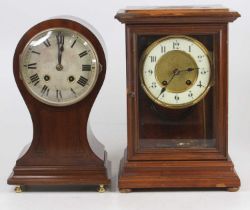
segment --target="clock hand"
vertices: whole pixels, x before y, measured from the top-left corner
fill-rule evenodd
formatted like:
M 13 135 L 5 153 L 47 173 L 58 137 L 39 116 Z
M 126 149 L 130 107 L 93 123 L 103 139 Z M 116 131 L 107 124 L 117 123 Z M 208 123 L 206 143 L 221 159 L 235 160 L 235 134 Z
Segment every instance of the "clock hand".
M 171 78 L 170 78 L 168 82 L 167 80 L 166 86 L 170 84 L 170 83 L 174 78 L 177 74 L 178 76 L 180 72 L 178 69 L 175 69 L 173 72 L 173 74 Z
M 190 72 L 194 70 L 198 69 L 200 68 L 186 68 L 188 69 L 179 70 L 179 72 L 187 71 Z
M 163 87 L 162 87 L 161 91 L 158 97 L 157 96 L 157 100 L 161 95 L 161 94 L 165 92 L 166 88 L 165 86 Z
M 63 68 L 62 63 L 61 65 L 62 57 L 62 53 L 64 50 L 64 37 L 62 33 L 60 31 L 56 36 L 58 48 L 58 64 L 56 68 L 58 69 L 56 70 L 62 70 Z
M 161 94 L 165 92 L 167 86 L 168 86 L 175 76 L 179 74 L 181 72 L 177 69 L 174 69 L 173 71 L 173 75 L 172 76 L 169 80 L 169 81 L 164 80 L 162 83 L 164 86 L 161 90 L 161 91 L 158 97 L 156 98 L 159 98 Z
M 181 73 L 181 72 L 186 71 L 190 72 L 194 70 L 198 69 L 200 68 L 193 68 L 189 67 L 189 68 L 181 70 L 177 69 L 177 68 L 173 70 L 173 72 L 172 76 L 169 80 L 169 81 L 164 80 L 162 83 L 164 86 L 161 90 L 161 91 L 158 97 L 156 98 L 159 98 L 162 93 L 165 92 L 166 88 L 173 79 L 173 78 Z
M 176 69 L 173 70 L 173 74 L 172 76 L 169 80 L 169 81 L 164 80 L 162 83 L 164 86 L 161 90 L 161 91 L 158 97 L 156 98 L 159 98 L 161 94 L 165 92 L 166 90 L 166 88 L 173 79 L 173 78 L 181 73 L 181 72 L 186 71 L 190 72 L 194 70 L 198 69 L 200 68 L 189 68 L 182 70 L 180 70 L 176 68 Z

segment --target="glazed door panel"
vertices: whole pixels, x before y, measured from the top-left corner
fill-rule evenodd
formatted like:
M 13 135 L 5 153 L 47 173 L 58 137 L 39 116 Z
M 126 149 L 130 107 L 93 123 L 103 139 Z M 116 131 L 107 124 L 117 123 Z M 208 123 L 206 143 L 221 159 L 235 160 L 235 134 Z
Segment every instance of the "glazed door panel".
M 127 52 L 134 52 L 132 53 L 127 53 L 127 79 L 128 95 L 127 100 L 128 104 L 128 160 L 202 160 L 227 159 L 227 154 L 226 150 L 227 142 L 227 80 L 222 78 L 227 77 L 227 56 L 221 53 L 227 51 L 226 41 L 220 42 L 220 40 L 227 40 L 227 24 L 208 24 L 204 24 L 196 25 L 181 24 L 177 25 L 126 25 L 127 45 Z M 173 110 L 164 108 L 152 102 L 142 89 L 139 72 L 139 65 L 142 53 L 150 44 L 159 39 L 169 35 L 184 35 L 189 36 L 203 43 L 208 50 L 211 59 L 212 75 L 212 86 L 204 99 L 192 107 L 178 110 Z

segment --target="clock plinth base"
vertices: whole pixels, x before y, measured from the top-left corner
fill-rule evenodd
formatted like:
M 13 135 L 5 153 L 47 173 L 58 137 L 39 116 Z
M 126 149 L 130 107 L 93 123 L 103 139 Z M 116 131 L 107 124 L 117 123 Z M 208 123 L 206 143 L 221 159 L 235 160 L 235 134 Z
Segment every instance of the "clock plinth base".
M 10 176 L 8 180 L 8 184 L 13 185 L 35 186 L 39 186 L 46 185 L 46 186 L 53 185 L 89 185 L 87 186 L 94 185 L 98 186 L 101 185 L 109 185 L 111 181 L 107 178 L 106 169 L 100 170 L 95 170 L 77 169 L 72 167 L 68 167 L 62 170 L 60 167 L 53 166 L 53 168 L 41 167 L 42 168 L 36 167 L 15 167 L 13 172 Z M 55 172 L 56 169 L 59 172 Z
M 224 189 L 230 191 L 234 191 L 232 189 L 239 189 L 240 185 L 240 180 L 234 169 L 233 164 L 231 160 L 205 161 L 127 161 L 126 159 L 122 159 L 121 162 L 119 176 L 119 190 L 126 193 L 126 189 L 130 189 L 129 192 L 133 189 L 142 189 L 173 188 L 177 189 L 194 188 L 209 188 Z
M 13 171 L 8 179 L 7 183 L 11 185 L 17 185 L 17 187 L 24 186 L 81 186 L 103 186 L 103 188 L 108 185 L 110 185 L 110 170 L 111 166 L 110 161 L 107 160 L 107 154 L 105 151 L 104 156 L 104 161 L 102 165 L 100 163 L 92 164 L 87 164 L 81 163 L 73 165 L 48 165 L 44 166 L 20 165 L 16 165 L 13 170 Z M 26 152 L 29 145 L 27 145 L 24 149 L 20 156 L 21 157 Z M 53 162 L 53 160 L 50 161 Z

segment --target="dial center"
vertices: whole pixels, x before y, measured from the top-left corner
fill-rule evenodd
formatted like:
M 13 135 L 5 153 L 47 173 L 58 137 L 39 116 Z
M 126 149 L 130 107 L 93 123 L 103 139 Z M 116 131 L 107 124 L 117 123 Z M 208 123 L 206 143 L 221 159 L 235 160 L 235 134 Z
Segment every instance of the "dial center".
M 61 64 L 57 64 L 56 67 L 56 68 L 58 71 L 62 71 L 63 70 L 63 66 Z
M 173 50 L 163 55 L 158 61 L 155 68 L 155 75 L 157 82 L 163 87 L 164 85 L 169 92 L 178 93 L 183 92 L 191 88 L 193 86 L 190 84 L 194 84 L 197 79 L 198 75 L 198 67 L 195 61 L 192 56 L 185 52 L 180 50 Z

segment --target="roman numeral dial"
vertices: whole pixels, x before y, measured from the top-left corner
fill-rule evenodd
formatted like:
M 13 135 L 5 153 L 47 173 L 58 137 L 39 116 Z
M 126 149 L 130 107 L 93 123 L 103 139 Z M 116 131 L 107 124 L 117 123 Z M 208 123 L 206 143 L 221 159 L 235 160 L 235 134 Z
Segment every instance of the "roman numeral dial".
M 87 84 L 88 80 L 88 79 L 82 76 L 80 76 L 79 80 L 76 82 L 83 87 Z
M 50 39 L 46 39 L 43 43 L 46 47 L 50 47 L 51 45 L 50 41 L 48 40 Z
M 32 75 L 31 74 L 30 78 L 32 85 L 33 83 L 35 87 L 40 81 L 40 79 L 37 73 Z
M 53 106 L 65 106 L 73 104 L 85 98 L 93 89 L 98 78 L 99 66 L 98 57 L 94 47 L 90 41 L 79 33 L 70 29 L 62 28 L 52 28 L 36 35 L 31 39 L 21 55 L 20 70 L 21 68 L 21 77 L 25 85 L 29 90 L 29 93 L 42 102 Z
M 37 69 L 37 63 L 31 63 L 27 65 L 24 65 L 24 67 L 27 67 L 29 69 Z
M 87 64 L 88 65 L 82 65 L 82 71 L 91 71 L 91 65 Z
M 79 57 L 81 58 L 87 55 L 89 53 L 86 51 L 82 51 L 84 52 L 79 53 Z
M 46 94 L 47 97 L 49 94 L 50 89 L 49 89 L 47 85 L 44 85 L 41 91 L 42 96 L 43 95 Z

